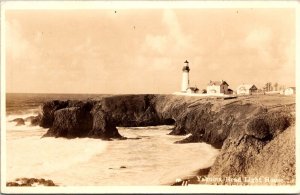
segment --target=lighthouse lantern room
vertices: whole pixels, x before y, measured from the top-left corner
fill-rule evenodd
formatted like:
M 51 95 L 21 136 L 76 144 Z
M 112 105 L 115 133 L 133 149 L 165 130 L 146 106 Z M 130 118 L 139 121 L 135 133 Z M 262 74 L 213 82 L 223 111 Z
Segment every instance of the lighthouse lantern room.
M 189 73 L 190 69 L 189 66 L 189 62 L 186 60 L 184 63 L 184 65 L 182 69 L 182 79 L 181 88 L 181 92 L 186 92 L 189 87 Z

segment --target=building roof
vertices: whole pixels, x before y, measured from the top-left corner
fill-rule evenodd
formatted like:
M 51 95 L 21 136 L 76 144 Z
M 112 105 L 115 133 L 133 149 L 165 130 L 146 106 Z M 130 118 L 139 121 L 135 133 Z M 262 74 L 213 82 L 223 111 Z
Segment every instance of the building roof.
M 215 85 L 220 86 L 221 85 L 225 85 L 229 86 L 227 82 L 223 80 L 219 81 L 211 81 L 207 84 L 210 86 Z
M 244 85 L 239 85 L 237 88 L 237 89 L 244 88 L 247 90 L 254 89 L 254 90 L 258 88 L 253 84 L 242 84 Z
M 190 87 L 187 89 L 191 89 L 193 91 L 198 91 L 200 90 L 196 87 Z
M 289 87 L 286 89 L 291 89 L 296 90 L 296 87 Z

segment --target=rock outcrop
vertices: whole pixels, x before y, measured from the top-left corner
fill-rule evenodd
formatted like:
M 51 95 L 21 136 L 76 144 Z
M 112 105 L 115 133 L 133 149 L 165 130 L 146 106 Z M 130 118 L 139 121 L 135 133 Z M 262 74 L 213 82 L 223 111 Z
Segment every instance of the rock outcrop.
M 10 121 L 11 122 L 16 122 L 15 126 L 16 125 L 17 126 L 21 126 L 25 125 L 25 122 L 29 122 L 31 126 L 37 126 L 41 124 L 41 121 L 42 115 L 38 114 L 40 115 L 35 116 L 31 116 L 24 118 L 16 118 Z
M 16 126 L 26 125 L 25 124 L 25 120 L 22 118 L 16 118 L 10 121 L 12 122 L 16 122 Z
M 108 140 L 111 138 L 123 138 L 119 133 L 116 127 L 116 125 L 111 117 L 111 115 L 102 110 L 93 109 L 92 114 L 93 118 L 92 123 L 92 127 L 91 131 L 88 132 L 88 136 L 91 137 L 96 138 L 100 138 Z
M 8 182 L 7 181 L 6 186 L 17 186 L 21 187 L 26 186 L 57 186 L 52 180 L 48 180 L 41 178 L 42 179 L 32 178 L 18 178 L 14 181 L 12 182 Z
M 101 100 L 77 101 L 61 101 L 57 100 L 45 103 L 43 107 L 43 113 L 40 126 L 47 128 L 51 127 L 44 136 L 64 137 L 68 138 L 81 137 L 86 137 L 101 138 L 106 140 L 112 138 L 124 138 L 118 133 L 117 126 L 130 127 L 160 125 L 169 124 L 173 124 L 174 120 L 171 118 L 160 117 L 154 107 L 154 95 L 125 95 L 123 96 L 114 96 L 102 98 Z
M 84 112 L 84 110 L 79 107 L 72 107 L 70 108 L 64 108 L 59 110 L 54 113 L 54 121 L 52 126 L 45 136 L 66 137 L 70 138 L 79 137 L 83 137 L 87 135 L 88 134 L 87 130 L 92 128 L 92 121 L 91 117 L 88 112 Z
M 294 97 L 259 95 L 261 96 L 248 96 L 225 100 L 221 98 L 205 98 L 169 95 L 120 95 L 116 96 L 108 96 L 85 101 L 52 101 L 44 104 L 40 125 L 49 129 L 45 136 L 65 137 L 69 138 L 80 137 L 89 137 L 105 139 L 122 138 L 116 127 L 120 126 L 129 127 L 174 124 L 174 128 L 169 134 L 176 135 L 192 134 L 187 138 L 177 143 L 206 142 L 221 150 L 214 164 L 209 171 L 208 176 L 215 177 L 240 177 L 258 175 L 283 178 L 285 184 L 294 182 L 295 168 L 295 137 L 294 132 L 295 122 L 295 101 Z M 221 180 L 221 184 L 236 184 L 231 181 Z M 283 157 L 277 161 L 274 154 Z M 265 166 L 272 167 L 273 171 L 264 168 Z M 278 162 L 273 164 L 269 159 Z M 288 164 L 283 158 L 288 158 Z M 288 140 L 289 144 L 284 144 Z
M 36 126 L 40 124 L 42 116 L 43 115 L 39 114 L 36 116 L 30 116 L 24 119 L 26 123 L 27 122 L 30 122 L 31 127 L 32 126 Z
M 278 185 L 295 183 L 295 134 L 294 130 L 295 126 L 294 121 L 294 117 L 290 111 L 284 110 L 272 111 L 253 117 L 244 127 L 240 127 L 240 131 L 235 133 L 231 133 L 225 141 L 220 153 L 217 158 L 208 175 L 211 178 L 219 177 L 223 180 L 216 182 L 209 182 L 207 183 L 228 184 L 234 185 L 249 184 L 264 185 L 269 184 Z M 226 179 L 227 178 L 241 178 L 242 183 Z M 257 178 L 257 181 L 252 181 L 251 178 Z
M 43 104 L 42 109 L 42 117 L 40 122 L 40 126 L 46 128 L 48 128 L 52 126 L 53 125 L 54 117 L 54 112 L 60 109 L 65 108 L 67 107 L 69 102 L 67 101 L 62 101 L 56 100 L 54 101 L 50 101 Z

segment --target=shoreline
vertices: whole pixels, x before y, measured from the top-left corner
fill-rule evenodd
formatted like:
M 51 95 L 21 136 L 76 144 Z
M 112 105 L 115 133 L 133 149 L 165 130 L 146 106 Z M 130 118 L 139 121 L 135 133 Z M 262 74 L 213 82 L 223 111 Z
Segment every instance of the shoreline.
M 174 126 L 162 126 L 163 129 L 160 129 L 160 126 L 150 126 L 150 128 L 144 127 L 132 128 L 135 130 L 130 130 L 131 128 L 122 127 L 122 129 L 120 129 L 120 133 L 124 133 L 125 137 L 127 134 L 129 138 L 128 140 L 120 141 L 114 140 L 116 141 L 110 142 L 102 141 L 111 144 L 115 143 L 119 145 L 120 144 L 124 145 L 122 144 L 128 145 L 127 142 L 130 141 L 130 143 L 143 143 L 149 139 L 149 135 L 155 139 L 156 134 L 164 137 L 161 141 L 168 140 L 169 140 L 167 145 L 168 145 L 174 149 L 172 151 L 176 150 L 189 152 L 189 150 L 194 148 L 195 146 L 202 148 L 202 144 L 198 145 L 198 144 L 194 145 L 192 142 L 190 146 L 186 145 L 182 145 L 174 144 L 174 140 L 176 140 L 184 138 L 186 136 L 180 136 L 168 135 L 168 134 L 171 130 L 170 128 Z M 86 140 L 86 142 L 95 141 L 96 143 L 97 139 L 88 138 L 76 139 L 72 139 L 58 138 L 50 137 L 43 139 L 39 139 L 39 135 L 44 133 L 42 131 L 38 131 L 37 135 L 35 130 L 29 130 L 31 131 L 20 132 L 16 132 L 23 137 L 20 141 L 16 140 L 12 142 L 7 142 L 11 145 L 18 146 L 18 148 L 24 148 L 25 142 L 21 141 L 23 138 L 28 139 L 29 139 L 30 135 L 34 135 L 34 140 L 30 139 L 33 143 L 28 145 L 26 151 L 30 151 L 34 152 L 31 150 L 31 146 L 36 145 L 41 142 L 38 141 L 40 140 L 45 144 L 40 145 L 40 151 L 42 151 L 46 152 L 47 151 L 42 148 L 46 148 L 44 146 L 48 145 L 51 147 L 55 147 L 57 142 L 64 142 L 64 145 L 61 145 L 61 147 L 65 146 L 66 147 L 70 144 L 72 144 L 72 146 L 77 147 L 72 142 L 76 141 L 76 143 L 80 143 L 77 141 L 82 141 Z M 155 171 L 149 171 L 145 174 L 151 177 L 152 173 L 153 174 L 153 178 L 157 176 L 158 179 L 162 181 L 169 181 L 166 183 L 170 183 L 173 182 L 172 175 L 176 177 L 177 177 L 176 172 L 172 171 L 178 169 L 178 166 L 179 167 L 187 167 L 187 160 L 186 160 L 181 163 L 180 162 L 182 161 L 175 160 L 179 163 L 178 164 L 172 164 L 176 166 L 171 166 L 171 164 L 167 165 L 170 168 L 162 168 L 166 166 L 165 165 L 162 164 L 161 168 L 154 168 Z M 60 186 L 64 184 L 65 183 L 57 179 L 61 177 L 49 174 L 47 178 L 44 174 L 37 174 L 38 172 L 35 173 L 32 174 L 34 175 L 28 174 L 9 174 L 14 177 L 10 177 L 9 181 L 8 179 L 7 181 L 12 182 L 12 186 L 14 181 L 15 180 L 19 178 L 29 178 L 27 179 L 36 178 L 41 178 L 50 179 L 56 184 Z M 125 167 L 126 165 L 126 169 L 120 169 L 119 171 L 123 172 L 128 170 L 129 171 L 134 171 L 136 176 L 134 176 L 131 180 L 129 176 L 127 182 L 129 183 L 133 183 L 129 185 L 139 185 L 138 183 L 134 181 L 136 177 L 137 176 L 143 172 L 141 172 L 137 171 L 140 169 L 135 169 L 129 162 L 124 164 Z M 184 172 L 180 173 L 180 176 L 184 175 L 189 174 L 192 172 L 194 172 L 192 168 L 191 171 L 183 171 L 186 169 L 182 169 L 180 168 L 179 168 Z M 36 160 L 32 161 L 36 164 L 37 163 L 43 162 L 42 161 L 51 163 L 51 157 L 50 160 Z M 20 173 L 24 172 L 22 170 L 32 163 L 26 163 L 22 169 Z M 11 169 L 13 170 L 9 173 L 17 173 L 18 168 L 16 169 Z M 155 182 L 156 184 L 153 185 L 166 185 L 165 183 Z M 18 163 L 14 164 L 15 163 L 9 163 L 14 166 L 16 165 L 22 167 L 22 165 Z M 162 172 L 158 170 L 165 170 L 163 174 L 156 174 L 155 172 Z M 116 165 L 109 165 L 112 163 L 107 163 L 107 166 L 114 167 L 116 167 Z M 85 185 L 81 182 L 77 183 L 79 184 L 74 183 L 74 185 Z M 184 155 L 188 157 L 188 158 L 184 157 L 183 159 L 193 158 L 189 155 Z M 17 155 L 17 153 L 15 154 L 11 152 L 8 153 L 11 155 L 7 157 L 9 157 L 13 155 Z M 211 147 L 206 146 L 204 148 L 204 152 L 205 151 Z M 53 152 L 52 151 L 51 153 L 52 149 L 48 155 L 48 156 L 52 156 Z M 43 159 L 38 155 L 33 155 L 35 156 L 39 159 Z M 146 180 L 144 178 L 142 183 L 147 184 Z M 142 138 L 139 140 L 135 139 L 136 136 Z M 66 182 L 65 185 L 69 186 L 71 184 L 68 182 Z M 146 133 L 137 133 L 142 130 Z M 107 183 L 105 181 L 103 185 L 110 185 Z M 101 177 L 99 177 L 99 185 L 101 185 L 100 183 Z M 195 168 L 198 166 L 193 165 L 191 166 Z M 146 164 L 154 164 L 149 161 L 150 162 Z M 27 155 L 28 152 L 21 156 Z M 121 178 L 123 178 L 122 175 L 124 174 L 120 174 Z M 106 154 L 110 155 L 110 151 Z M 94 167 L 94 163 L 90 165 Z M 168 173 L 168 169 L 172 170 Z M 37 169 L 41 168 L 38 165 Z M 23 143 L 22 146 L 18 144 Z M 16 162 L 22 162 L 18 160 L 17 160 Z M 26 138 L 23 136 L 28 135 Z M 98 162 L 102 165 L 101 161 Z M 150 182 L 148 183 L 154 183 L 149 180 Z M 15 131 L 11 133 L 15 134 Z M 132 132 L 129 135 L 128 132 Z M 52 166 L 56 167 L 56 164 Z M 159 129 L 161 133 L 158 132 Z M 146 150 L 144 152 L 148 153 Z M 167 173 L 167 175 L 163 175 L 166 173 Z M 146 149 L 145 147 L 142 148 Z M 13 150 L 16 152 L 18 151 Z M 117 153 L 117 150 L 113 150 L 116 151 Z M 127 153 L 126 151 L 123 152 Z M 212 153 L 213 151 L 209 152 Z M 78 157 L 73 156 L 76 158 Z M 91 158 L 89 161 L 92 160 Z M 205 163 L 206 165 L 206 162 L 202 162 Z M 99 170 L 102 169 L 101 167 Z M 138 153 L 137 156 L 139 156 Z M 106 156 L 105 159 L 107 159 Z M 118 172 L 118 170 L 115 171 Z M 171 173 L 171 175 L 168 174 Z M 49 145 L 54 145 L 52 146 Z M 24 150 L 19 150 L 22 151 Z M 16 158 L 19 159 L 21 158 Z
M 40 125 L 49 129 L 45 135 L 51 137 L 57 137 L 72 138 L 81 137 L 107 139 L 122 138 L 116 127 L 142 127 L 174 124 L 175 126 L 170 135 L 191 135 L 176 143 L 183 143 L 203 142 L 221 150 L 211 168 L 200 170 L 195 176 L 183 178 L 192 183 L 199 183 L 199 177 L 224 178 L 234 176 L 238 177 L 274 177 L 279 174 L 283 180 L 282 184 L 295 182 L 295 158 L 293 154 L 295 142 L 295 97 L 276 95 L 261 95 L 245 96 L 232 99 L 206 99 L 194 97 L 173 95 L 155 95 L 121 95 L 101 98 L 94 100 L 72 100 L 62 101 L 58 100 L 46 102 L 43 106 L 43 114 Z M 212 181 L 212 184 L 222 184 L 235 185 L 236 181 L 228 180 Z M 288 165 L 284 159 L 288 160 Z M 68 119 L 76 119 L 72 121 Z

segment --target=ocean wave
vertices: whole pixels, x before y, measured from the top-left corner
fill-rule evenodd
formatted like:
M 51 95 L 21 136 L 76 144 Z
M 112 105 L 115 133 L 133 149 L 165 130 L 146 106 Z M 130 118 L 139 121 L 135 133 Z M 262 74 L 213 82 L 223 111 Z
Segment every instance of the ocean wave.
M 41 113 L 42 113 L 42 107 L 40 106 L 36 107 L 24 108 L 17 108 L 11 109 L 7 108 L 6 111 L 6 115 L 9 116 L 17 115 L 19 116 L 26 115 L 30 114 L 37 115 Z
M 13 113 L 7 114 L 6 119 L 6 120 L 10 121 L 17 118 L 22 118 L 24 119 L 31 116 L 36 116 L 41 113 L 39 109 L 30 109 L 32 110 L 22 111 L 21 111 L 17 113 Z
M 24 112 L 24 114 L 13 114 L 7 115 L 5 119 L 6 121 L 6 129 L 7 131 L 14 130 L 22 131 L 23 130 L 38 130 L 43 129 L 43 128 L 39 126 L 35 126 L 31 125 L 31 121 L 29 120 L 25 120 L 29 117 L 34 116 L 38 116 L 38 112 L 34 112 L 30 111 L 31 112 Z M 24 125 L 17 125 L 17 121 L 12 121 L 19 118 L 22 118 L 24 121 Z
M 41 138 L 42 132 L 33 131 L 13 132 L 8 132 L 7 147 L 7 179 L 8 181 L 23 177 L 42 178 L 48 178 L 56 182 L 59 186 L 90 185 L 163 185 L 175 182 L 175 178 L 180 178 L 192 173 L 200 168 L 205 168 L 211 166 L 215 159 L 219 151 L 204 143 L 173 144 L 186 136 L 179 136 L 167 135 L 166 131 L 172 126 L 158 126 L 162 130 L 151 130 L 146 127 L 141 128 L 138 130 L 127 127 L 119 127 L 120 134 L 130 138 L 135 138 L 139 137 L 142 139 L 131 139 L 120 141 L 113 141 L 109 142 L 98 139 L 84 138 L 71 139 L 47 137 Z
M 43 177 L 48 177 L 48 175 L 58 171 L 65 170 L 71 167 L 71 166 L 89 161 L 93 156 L 98 155 L 104 152 L 107 146 L 107 142 L 97 139 L 83 138 L 79 139 L 49 138 L 40 138 L 36 136 L 31 136 L 7 141 L 7 169 L 8 181 L 20 177 L 34 177 L 38 178 Z
M 9 131 L 21 131 L 36 130 L 40 130 L 45 129 L 39 126 L 32 126 L 30 122 L 25 122 L 25 125 L 17 126 L 17 124 L 16 126 L 17 122 L 6 122 L 6 130 Z

